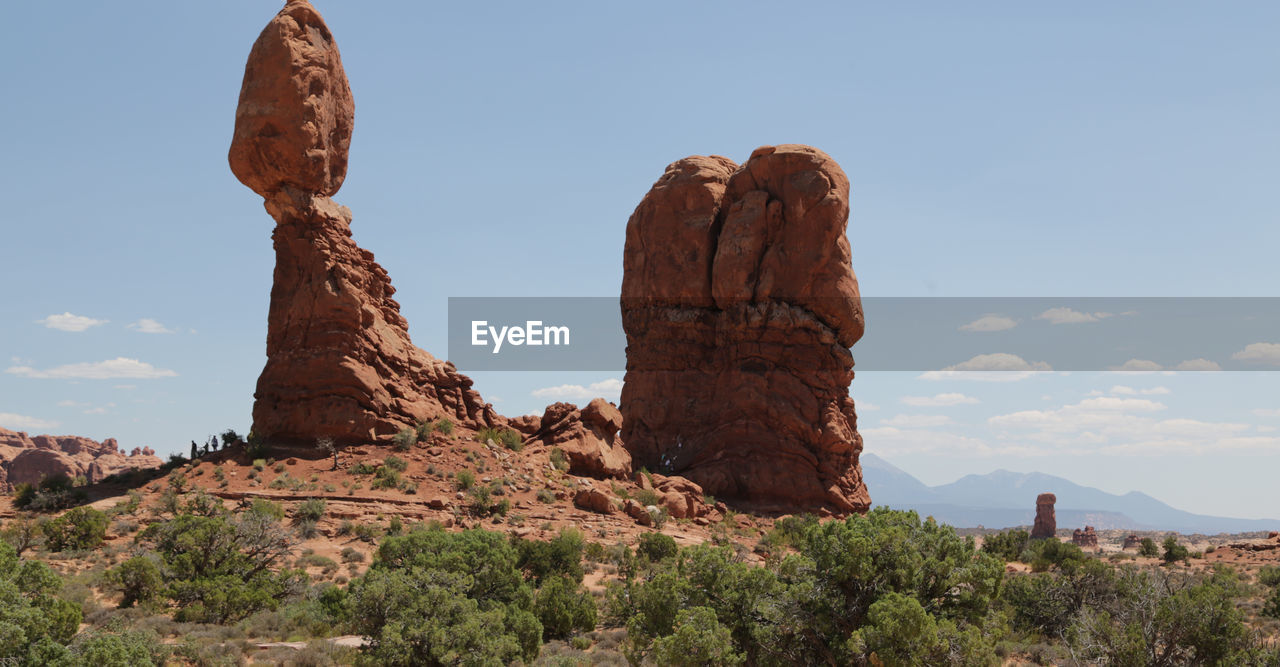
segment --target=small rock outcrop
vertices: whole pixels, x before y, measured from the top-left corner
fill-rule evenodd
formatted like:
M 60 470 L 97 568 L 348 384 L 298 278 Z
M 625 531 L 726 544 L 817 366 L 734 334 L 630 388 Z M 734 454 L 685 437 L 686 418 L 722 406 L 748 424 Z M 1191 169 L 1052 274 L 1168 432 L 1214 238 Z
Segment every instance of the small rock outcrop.
M 1142 538 L 1135 534 L 1129 534 L 1124 540 L 1122 548 L 1124 550 L 1133 549 L 1137 549 L 1141 546 Z
M 1092 548 L 1098 547 L 1098 539 L 1094 527 L 1086 525 L 1083 529 L 1074 529 L 1072 537 L 1073 544 L 1081 547 Z
M 1055 513 L 1056 495 L 1052 493 L 1042 493 L 1037 497 L 1035 518 L 1031 534 L 1031 538 L 1053 538 L 1056 534 L 1056 518 Z
M 563 451 L 569 464 L 569 473 L 598 479 L 609 478 L 628 479 L 631 475 L 631 456 L 621 444 L 619 435 L 622 424 L 622 416 L 616 407 L 601 398 L 596 398 L 579 411 L 574 404 L 559 402 L 547 407 L 534 437 L 549 448 L 557 447 Z
M 345 178 L 355 108 L 337 47 L 323 19 L 306 0 L 290 0 L 255 41 L 246 65 L 229 156 L 230 167 L 239 180 L 264 198 L 267 211 L 277 221 L 273 235 L 276 263 L 268 316 L 267 363 L 257 383 L 253 412 L 254 432 L 270 441 L 310 444 L 326 436 L 341 445 L 382 439 L 419 420 L 447 417 L 467 427 L 498 426 L 502 421 L 452 364 L 437 359 L 413 345 L 387 272 L 351 239 L 351 211 L 331 200 Z
M 83 477 L 89 483 L 97 483 L 114 474 L 132 469 L 147 469 L 159 467 L 164 463 L 150 448 L 136 449 L 128 456 L 120 451 L 116 440 L 111 437 L 100 442 L 79 436 L 28 435 L 24 432 L 16 432 L 0 428 L 0 490 L 24 483 L 36 483 L 48 476 L 64 475 L 70 478 Z
M 741 167 L 723 157 L 690 157 L 671 164 L 638 206 L 627 224 L 621 306 L 627 341 L 627 372 L 620 403 L 624 419 L 622 437 L 636 467 L 686 477 L 716 496 L 798 508 L 821 507 L 843 512 L 864 512 L 871 504 L 859 465 L 862 442 L 848 388 L 854 374 L 850 347 L 864 335 L 864 316 L 845 231 L 849 209 L 849 182 L 837 163 L 820 150 L 799 144 L 761 147 Z

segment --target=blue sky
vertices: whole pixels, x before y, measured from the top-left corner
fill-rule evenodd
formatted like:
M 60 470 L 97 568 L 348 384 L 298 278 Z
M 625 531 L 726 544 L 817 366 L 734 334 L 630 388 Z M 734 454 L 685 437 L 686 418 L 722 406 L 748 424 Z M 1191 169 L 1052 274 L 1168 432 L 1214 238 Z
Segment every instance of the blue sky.
M 348 180 L 335 199 L 354 210 L 354 236 L 390 272 L 416 343 L 443 357 L 448 296 L 614 296 L 620 288 L 623 234 L 628 214 L 669 162 L 689 154 L 722 154 L 741 161 L 758 145 L 789 142 L 817 145 L 842 164 L 853 186 L 849 235 L 863 292 L 875 296 L 1274 296 L 1280 275 L 1275 184 L 1280 178 L 1280 46 L 1274 38 L 1280 7 L 1272 3 L 1138 3 L 1092 8 L 1022 3 L 809 3 L 784 9 L 776 3 L 316 3 L 338 39 L 357 105 Z M 271 269 L 271 219 L 225 165 L 236 100 L 248 48 L 281 3 L 229 0 L 216 3 L 25 3 L 6 8 L 0 39 L 5 85 L 0 173 L 6 207 L 0 307 L 0 427 L 91 436 L 169 452 L 224 428 L 248 429 L 253 386 L 263 363 Z M 860 401 L 868 448 L 934 484 L 997 468 L 1051 472 L 1112 491 L 1142 490 L 1181 508 L 1233 516 L 1280 516 L 1280 490 L 1272 474 L 1280 457 L 1280 382 L 1269 373 L 1042 374 L 1007 383 L 887 373 L 860 373 L 851 392 Z M 617 392 L 619 373 L 476 373 L 477 387 L 507 415 L 536 411 L 551 400 Z M 977 399 L 952 405 L 913 405 L 903 399 L 943 394 Z

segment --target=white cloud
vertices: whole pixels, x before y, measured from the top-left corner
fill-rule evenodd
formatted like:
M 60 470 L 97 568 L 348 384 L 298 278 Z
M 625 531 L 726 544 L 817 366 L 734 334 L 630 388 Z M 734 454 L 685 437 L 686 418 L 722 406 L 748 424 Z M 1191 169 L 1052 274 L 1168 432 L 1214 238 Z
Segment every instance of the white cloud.
M 84 414 L 89 415 L 103 415 L 108 413 L 107 408 L 99 406 L 99 407 L 92 408 L 84 411 Z
M 1014 328 L 1017 324 L 1016 320 L 1000 315 L 988 314 L 972 322 L 963 325 L 958 328 L 962 331 L 979 332 L 993 332 L 1006 330 Z
M 1107 317 L 1111 317 L 1112 313 L 1101 312 L 1089 313 L 1077 311 L 1068 307 L 1059 307 L 1049 309 L 1036 316 L 1036 319 L 1045 320 L 1053 324 L 1075 324 L 1096 322 Z
M 24 377 L 44 379 L 152 379 L 177 376 L 176 372 L 166 369 L 159 369 L 148 363 L 133 359 L 119 357 L 115 359 L 98 362 L 88 362 L 64 365 L 44 370 L 40 370 L 27 366 L 16 366 L 6 369 L 7 373 Z
M 83 316 L 75 315 L 69 312 L 52 315 L 35 322 L 49 328 L 69 332 L 82 332 L 92 327 L 104 324 L 109 320 L 101 320 Z
M 1153 372 L 1162 370 L 1162 366 L 1156 362 L 1134 358 L 1127 361 L 1123 364 L 1119 366 L 1112 366 L 1109 370 L 1121 372 Z
M 890 418 L 880 420 L 880 424 L 886 426 L 909 428 L 926 428 L 940 426 L 952 423 L 951 419 L 944 415 L 914 415 L 900 414 Z
M 1222 371 L 1221 367 L 1218 363 L 1202 358 L 1184 361 L 1174 366 L 1174 370 L 1181 371 Z
M 566 400 L 589 400 L 596 397 L 611 398 L 617 398 L 620 394 L 623 383 L 622 379 L 612 378 L 585 386 L 568 384 L 537 389 L 530 393 L 536 398 Z
M 928 371 L 921 374 L 918 378 L 929 380 L 960 379 L 1000 382 L 1016 381 L 1031 377 L 1033 373 L 1051 371 L 1051 366 L 1044 362 L 1029 362 L 1016 355 L 1005 353 L 994 353 L 978 355 L 962 363 L 947 367 L 940 371 Z
M 29 431 L 56 428 L 59 422 L 11 413 L 0 413 L 0 426 L 9 429 L 21 431 Z
M 1280 343 L 1260 343 L 1248 344 L 1243 350 L 1232 355 L 1232 359 L 1252 363 L 1272 365 L 1280 365 Z
M 864 401 L 855 401 L 856 409 L 859 412 L 864 412 L 877 411 L 881 409 L 880 405 Z
M 1277 427 L 1268 425 L 1258 425 L 1255 429 L 1259 432 L 1263 432 L 1268 433 L 1277 431 Z
M 1129 396 L 1141 394 L 1144 395 L 1166 395 L 1172 392 L 1166 387 L 1160 386 L 1149 388 L 1144 388 L 1140 390 L 1128 386 L 1116 385 L 1111 388 L 1109 393 L 1116 395 L 1125 395 Z M 1093 392 L 1089 395 L 1101 395 L 1100 391 L 1096 393 Z
M 137 385 L 129 384 L 118 384 L 113 386 L 114 389 L 123 390 L 133 390 L 137 389 Z
M 1255 415 L 1262 417 L 1280 417 L 1280 409 L 1256 409 L 1251 412 Z
M 148 318 L 143 318 L 135 322 L 131 323 L 126 327 L 140 333 L 151 334 L 173 334 L 177 331 L 168 328 L 156 320 Z
M 945 407 L 966 404 L 976 404 L 980 402 L 977 398 L 968 396 L 961 393 L 940 393 L 933 396 L 907 396 L 900 399 L 903 404 L 919 407 Z

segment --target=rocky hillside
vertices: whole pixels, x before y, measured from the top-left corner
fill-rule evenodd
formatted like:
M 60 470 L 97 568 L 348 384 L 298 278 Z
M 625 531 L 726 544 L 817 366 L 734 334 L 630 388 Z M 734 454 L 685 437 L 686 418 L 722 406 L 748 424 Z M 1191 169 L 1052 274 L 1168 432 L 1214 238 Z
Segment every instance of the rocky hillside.
M 15 432 L 0 428 L 0 488 L 5 490 L 22 483 L 35 483 L 48 476 L 65 475 L 70 478 L 82 477 L 89 483 L 97 483 L 116 473 L 131 469 L 147 469 L 159 467 L 163 462 L 150 447 L 136 448 L 125 454 L 113 437 L 99 442 L 85 437 L 44 435 L 29 436 L 24 432 Z

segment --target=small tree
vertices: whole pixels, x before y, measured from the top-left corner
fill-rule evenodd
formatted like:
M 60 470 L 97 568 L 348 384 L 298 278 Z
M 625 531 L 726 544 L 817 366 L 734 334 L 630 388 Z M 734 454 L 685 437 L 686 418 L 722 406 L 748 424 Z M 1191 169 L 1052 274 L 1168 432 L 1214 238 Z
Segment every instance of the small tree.
M 77 507 L 56 518 L 42 524 L 42 530 L 50 550 L 58 552 L 70 549 L 80 550 L 94 548 L 103 541 L 109 522 L 107 515 L 90 507 Z
M 1157 545 L 1151 538 L 1147 537 L 1142 539 L 1139 548 L 1139 555 L 1146 557 L 1155 557 L 1159 555 L 1159 551 Z
M 136 603 L 150 600 L 158 596 L 162 590 L 164 583 L 162 573 L 155 557 L 149 554 L 132 557 L 114 569 L 108 571 L 104 578 L 104 585 L 123 594 L 119 607 L 131 607 Z
M 331 438 L 325 437 L 317 440 L 317 446 L 332 457 L 332 465 L 331 470 L 337 470 L 339 462 L 338 459 L 338 450 L 333 439 Z
M 680 611 L 676 619 L 674 633 L 656 640 L 653 645 L 652 656 L 657 664 L 694 667 L 706 665 L 727 666 L 742 664 L 745 657 L 734 649 L 730 630 L 720 624 L 713 610 L 705 606 Z
M 549 577 L 537 592 L 534 605 L 534 612 L 543 627 L 544 637 L 548 639 L 558 638 L 566 639 L 576 632 L 588 632 L 595 628 L 597 617 L 596 607 L 590 593 L 583 589 L 569 577 L 561 576 Z
M 1165 538 L 1163 545 L 1163 559 L 1166 563 L 1171 564 L 1180 561 L 1186 561 L 1190 555 L 1189 551 L 1186 546 L 1179 545 L 1175 536 L 1170 535 Z
M 19 557 L 25 551 L 35 546 L 42 533 L 42 525 L 28 516 L 21 516 L 9 522 L 0 534 L 0 538 L 12 545 Z

